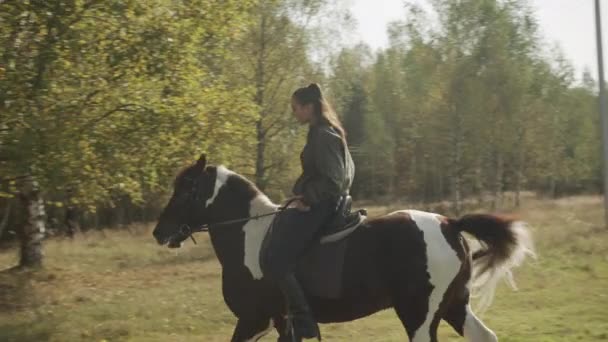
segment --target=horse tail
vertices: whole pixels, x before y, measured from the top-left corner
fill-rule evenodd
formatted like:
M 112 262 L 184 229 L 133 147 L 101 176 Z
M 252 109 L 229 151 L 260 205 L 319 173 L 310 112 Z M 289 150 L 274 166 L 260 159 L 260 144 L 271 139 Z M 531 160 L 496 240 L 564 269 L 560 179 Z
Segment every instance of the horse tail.
M 478 310 L 482 311 L 488 308 L 492 302 L 498 281 L 504 279 L 516 290 L 516 286 L 511 271 L 515 267 L 520 266 L 527 256 L 536 257 L 531 235 L 525 223 L 511 218 L 501 216 L 485 214 L 470 214 L 456 220 L 450 220 L 450 226 L 454 228 L 459 232 L 466 232 L 476 238 L 481 243 L 481 249 L 473 253 L 472 273 L 470 290 L 473 297 L 479 297 Z

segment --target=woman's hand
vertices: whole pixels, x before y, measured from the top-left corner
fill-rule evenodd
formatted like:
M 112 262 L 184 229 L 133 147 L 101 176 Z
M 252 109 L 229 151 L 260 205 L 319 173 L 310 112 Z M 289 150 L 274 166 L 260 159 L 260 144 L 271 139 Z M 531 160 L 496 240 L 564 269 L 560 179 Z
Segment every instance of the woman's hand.
M 289 207 L 291 208 L 295 208 L 301 211 L 306 212 L 310 210 L 310 206 L 304 203 L 303 198 L 302 196 L 297 196 L 291 203 Z

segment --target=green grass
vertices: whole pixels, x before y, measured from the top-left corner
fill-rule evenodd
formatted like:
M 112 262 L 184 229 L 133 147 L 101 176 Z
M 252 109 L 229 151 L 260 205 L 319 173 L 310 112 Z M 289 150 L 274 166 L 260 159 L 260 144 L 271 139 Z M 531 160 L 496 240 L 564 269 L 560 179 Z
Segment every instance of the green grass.
M 147 226 L 127 231 L 107 231 L 103 233 L 90 233 L 73 241 L 56 239 L 47 242 L 45 246 L 45 269 L 37 272 L 0 272 L 0 341 L 228 341 L 236 321 L 222 301 L 219 268 L 206 236 L 200 234 L 198 245 L 189 244 L 178 252 L 157 246 L 152 239 Z M 541 201 L 530 199 L 518 214 L 531 224 L 540 258 L 516 270 L 515 275 L 520 290 L 514 292 L 507 286 L 500 286 L 494 304 L 482 317 L 485 323 L 494 330 L 503 342 L 533 341 L 537 342 L 608 341 L 608 231 L 602 228 L 601 221 L 603 216 L 600 199 L 592 197 L 579 197 L 556 201 Z M 392 311 L 388 310 L 365 319 L 346 324 L 322 326 L 325 341 L 405 341 L 406 337 L 402 327 Z M 7 269 L 16 264 L 16 251 L 0 251 L 0 269 Z M 440 336 L 440 341 L 463 341 L 443 324 Z M 276 341 L 275 333 L 266 336 L 262 341 Z M 374 213 L 385 212 L 390 208 L 371 208 Z

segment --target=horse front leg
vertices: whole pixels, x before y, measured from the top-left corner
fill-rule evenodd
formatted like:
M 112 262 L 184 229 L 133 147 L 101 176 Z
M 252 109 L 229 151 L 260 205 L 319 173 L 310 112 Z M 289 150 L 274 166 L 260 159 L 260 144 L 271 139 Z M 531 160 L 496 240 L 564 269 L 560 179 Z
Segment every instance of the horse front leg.
M 267 319 L 255 317 L 251 317 L 249 318 L 239 318 L 232 337 L 230 342 L 255 342 L 270 332 L 274 326 L 272 319 L 268 318 Z

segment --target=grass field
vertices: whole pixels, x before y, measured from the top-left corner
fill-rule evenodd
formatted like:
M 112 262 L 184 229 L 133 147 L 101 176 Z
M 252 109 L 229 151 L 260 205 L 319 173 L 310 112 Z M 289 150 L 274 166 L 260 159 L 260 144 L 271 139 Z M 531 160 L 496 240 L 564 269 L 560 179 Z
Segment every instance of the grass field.
M 229 341 L 235 320 L 223 302 L 220 291 L 219 267 L 206 236 L 200 235 L 196 246 L 191 243 L 177 252 L 157 246 L 150 235 L 150 227 L 140 227 L 129 230 L 89 233 L 73 241 L 56 239 L 47 242 L 45 269 L 34 273 L 0 271 L 0 341 Z M 499 288 L 493 306 L 482 316 L 486 324 L 494 330 L 503 342 L 528 341 L 541 342 L 608 341 L 608 231 L 602 227 L 602 209 L 599 197 L 578 197 L 554 201 L 528 200 L 518 214 L 531 224 L 540 258 L 515 271 L 515 276 L 520 290 L 515 292 L 505 285 Z M 325 341 L 407 341 L 403 329 L 393 312 L 389 310 L 349 324 L 322 326 Z M 0 252 L 0 270 L 9 268 L 17 262 L 15 250 Z M 440 341 L 463 341 L 442 323 Z M 374 213 L 384 212 L 393 208 L 372 208 Z M 262 341 L 275 341 L 277 335 L 273 333 Z

